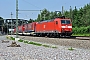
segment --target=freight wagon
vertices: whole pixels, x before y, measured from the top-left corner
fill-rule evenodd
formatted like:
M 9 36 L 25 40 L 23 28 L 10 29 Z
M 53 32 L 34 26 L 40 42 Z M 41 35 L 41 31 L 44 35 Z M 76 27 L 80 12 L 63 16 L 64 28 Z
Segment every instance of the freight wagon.
M 18 34 L 23 35 L 34 35 L 35 30 L 36 22 L 32 22 L 32 23 L 25 24 L 20 26 L 18 26 Z M 16 29 L 16 28 L 15 27 L 15 29 Z M 15 31 L 16 33 L 16 30 Z

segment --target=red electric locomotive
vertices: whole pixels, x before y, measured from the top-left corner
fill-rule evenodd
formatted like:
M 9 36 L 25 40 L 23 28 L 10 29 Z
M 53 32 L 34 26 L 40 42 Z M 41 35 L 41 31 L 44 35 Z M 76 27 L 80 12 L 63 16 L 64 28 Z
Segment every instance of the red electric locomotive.
M 62 17 L 58 17 L 52 20 L 48 20 L 39 22 L 36 24 L 36 28 L 35 32 L 37 36 L 47 36 L 45 35 L 50 36 L 71 36 L 72 34 L 72 24 L 70 19 L 64 17 L 64 16 Z

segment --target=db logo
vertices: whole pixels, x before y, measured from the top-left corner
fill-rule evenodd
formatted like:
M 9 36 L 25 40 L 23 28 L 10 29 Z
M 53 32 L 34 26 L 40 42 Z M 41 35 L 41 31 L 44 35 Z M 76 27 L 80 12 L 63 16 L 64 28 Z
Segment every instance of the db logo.
M 66 28 L 68 28 L 67 24 L 65 27 Z
M 44 24 L 44 29 L 46 27 Z

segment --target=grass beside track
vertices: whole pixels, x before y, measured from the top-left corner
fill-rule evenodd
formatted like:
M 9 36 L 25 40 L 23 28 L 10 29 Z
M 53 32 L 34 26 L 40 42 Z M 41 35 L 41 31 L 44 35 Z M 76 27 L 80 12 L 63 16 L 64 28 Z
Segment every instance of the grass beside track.
M 47 47 L 54 48 L 58 48 L 56 46 L 52 46 L 44 44 L 39 43 L 26 40 L 23 40 L 21 39 L 17 41 L 29 44 L 33 44 L 34 45 Z M 6 38 L 11 40 L 15 40 L 15 38 L 8 36 Z

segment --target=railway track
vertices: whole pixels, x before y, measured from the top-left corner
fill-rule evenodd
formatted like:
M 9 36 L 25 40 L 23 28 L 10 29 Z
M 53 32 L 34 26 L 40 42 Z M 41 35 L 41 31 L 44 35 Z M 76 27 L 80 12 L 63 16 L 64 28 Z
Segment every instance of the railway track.
M 78 36 L 74 36 L 67 38 L 62 38 L 64 37 L 60 38 L 52 38 L 44 37 L 40 37 L 26 36 L 19 36 L 20 38 L 26 40 L 33 41 L 41 43 L 45 43 L 50 44 L 61 46 L 66 46 L 78 48 L 90 49 L 90 37 L 84 37 L 86 36 L 79 37 L 81 36 L 76 37 Z
M 61 39 L 59 38 L 66 39 L 72 39 L 83 40 L 90 40 L 90 36 L 75 36 L 67 37 L 69 36 L 65 37 L 49 37 L 45 36 L 45 38 L 57 38 Z M 27 36 L 33 37 L 34 36 L 26 35 Z M 34 37 L 36 37 L 35 35 Z
M 83 40 L 90 40 L 90 37 L 88 36 L 73 36 L 66 38 L 68 39 L 72 39 Z

